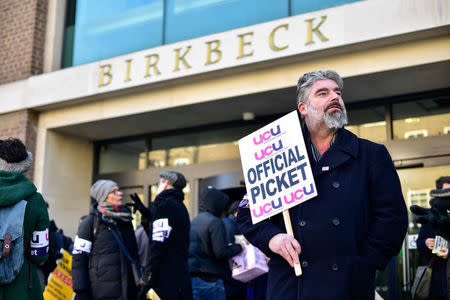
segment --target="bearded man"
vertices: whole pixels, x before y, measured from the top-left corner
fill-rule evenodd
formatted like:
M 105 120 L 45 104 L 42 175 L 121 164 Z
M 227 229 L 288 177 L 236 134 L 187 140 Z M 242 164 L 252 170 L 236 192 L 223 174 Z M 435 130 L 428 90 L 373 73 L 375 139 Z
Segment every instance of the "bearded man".
M 297 299 L 302 300 L 339 299 L 374 299 L 376 269 L 383 270 L 391 258 L 399 252 L 407 229 L 407 213 L 401 190 L 399 179 L 388 152 L 384 146 L 360 138 L 343 128 L 347 121 L 346 109 L 342 97 L 343 79 L 334 71 L 327 70 L 306 73 L 299 79 L 297 87 L 297 106 L 304 122 L 302 130 L 318 193 L 316 197 L 290 209 L 294 238 L 286 234 L 282 213 L 254 225 L 251 220 L 247 195 L 241 202 L 237 219 L 241 231 L 250 242 L 261 250 L 270 258 L 267 291 L 267 299 Z M 296 278 L 292 265 L 301 262 L 303 274 Z

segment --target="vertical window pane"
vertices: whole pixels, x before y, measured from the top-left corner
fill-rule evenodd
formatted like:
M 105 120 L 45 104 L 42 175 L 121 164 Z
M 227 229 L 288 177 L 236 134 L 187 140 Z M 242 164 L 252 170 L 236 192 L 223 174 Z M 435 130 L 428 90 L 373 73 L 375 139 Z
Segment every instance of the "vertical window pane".
M 385 110 L 384 106 L 376 106 L 374 107 L 358 109 L 349 109 L 348 114 L 349 120 L 349 124 L 344 127 L 358 136 L 358 137 L 370 140 L 374 142 L 380 143 L 384 143 L 386 140 L 386 129 L 385 114 Z
M 101 146 L 99 156 L 99 174 L 134 170 L 141 170 L 145 169 L 145 158 L 146 160 L 145 151 L 145 142 L 142 140 L 137 141 L 121 143 L 109 144 Z
M 288 0 L 279 0 L 275 1 L 271 0 L 167 0 L 167 10 L 166 33 L 165 43 L 171 43 L 206 35 L 264 22 L 288 16 Z
M 360 0 L 307 0 L 309 1 L 301 0 L 290 0 L 291 2 L 292 15 L 296 15 L 305 13 L 309 12 L 337 6 L 348 3 L 359 1 L 362 1 Z
M 232 141 L 234 142 L 211 144 L 198 147 L 198 163 L 202 163 L 214 161 L 227 160 L 238 159 L 240 158 L 240 154 L 237 141 Z
M 410 139 L 431 136 L 445 135 L 450 133 L 450 96 L 441 96 L 433 99 L 419 100 L 394 104 L 393 105 L 393 127 L 394 139 Z
M 73 65 L 78 65 L 124 54 L 157 46 L 162 44 L 163 4 L 163 0 L 117 0 L 113 1 L 107 0 L 77 0 L 74 41 Z

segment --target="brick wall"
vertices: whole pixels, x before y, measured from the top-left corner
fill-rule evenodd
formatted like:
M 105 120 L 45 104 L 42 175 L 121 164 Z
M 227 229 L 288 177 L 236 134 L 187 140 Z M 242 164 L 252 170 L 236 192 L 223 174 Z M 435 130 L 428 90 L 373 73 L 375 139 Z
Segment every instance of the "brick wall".
M 30 110 L 20 110 L 22 111 L 12 112 L 13 113 L 0 114 L 0 139 L 5 139 L 10 137 L 19 138 L 26 146 L 29 151 L 35 154 L 36 144 L 37 129 L 38 113 L 34 111 Z M 28 172 L 27 177 L 31 180 L 33 179 L 34 163 Z
M 27 78 L 31 75 L 42 73 L 45 32 L 47 8 L 47 0 L 0 0 L 0 84 L 3 84 Z
M 42 74 L 47 11 L 47 0 L 0 0 L 0 85 L 20 80 L 27 79 L 30 75 Z M 34 154 L 36 147 L 36 135 L 38 116 L 37 112 L 30 110 L 23 110 L 4 114 L 0 114 L 0 139 L 15 137 L 21 139 L 29 150 Z M 29 179 L 33 179 L 33 165 L 27 175 Z

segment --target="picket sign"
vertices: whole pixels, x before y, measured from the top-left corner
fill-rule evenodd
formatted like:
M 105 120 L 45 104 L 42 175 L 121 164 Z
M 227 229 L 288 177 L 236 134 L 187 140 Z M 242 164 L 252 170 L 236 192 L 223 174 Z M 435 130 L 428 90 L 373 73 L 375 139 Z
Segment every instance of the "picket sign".
M 54 270 L 49 276 L 47 285 L 44 291 L 43 296 L 44 300 L 73 300 L 75 297 L 73 290 L 72 278 L 71 275 L 72 257 L 70 253 L 63 249 L 62 250 L 62 258 L 57 261 L 57 266 Z
M 282 212 L 287 233 L 293 237 L 293 231 L 288 209 L 317 196 L 317 192 L 297 112 L 294 111 L 284 116 L 246 136 L 239 140 L 239 147 L 249 204 L 250 212 L 253 224 L 257 223 Z M 300 264 L 294 264 L 296 276 L 301 276 L 301 269 Z

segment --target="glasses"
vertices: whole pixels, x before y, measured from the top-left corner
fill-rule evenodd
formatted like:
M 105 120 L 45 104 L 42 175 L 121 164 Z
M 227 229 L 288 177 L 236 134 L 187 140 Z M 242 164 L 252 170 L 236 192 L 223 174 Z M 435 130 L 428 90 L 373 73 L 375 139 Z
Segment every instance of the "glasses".
M 109 194 L 118 194 L 120 192 L 119 188 L 115 188 L 109 192 L 111 193 Z

